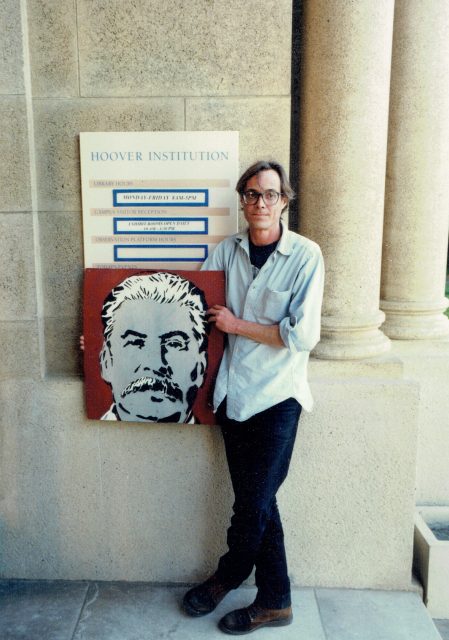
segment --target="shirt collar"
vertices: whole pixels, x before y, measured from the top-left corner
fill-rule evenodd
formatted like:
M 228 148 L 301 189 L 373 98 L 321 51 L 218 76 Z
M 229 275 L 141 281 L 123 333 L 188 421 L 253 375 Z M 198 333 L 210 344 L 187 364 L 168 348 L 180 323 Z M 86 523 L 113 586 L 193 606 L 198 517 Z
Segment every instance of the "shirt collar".
M 288 229 L 286 225 L 283 221 L 279 221 L 282 227 L 282 234 L 279 242 L 275 250 L 286 255 L 290 255 L 292 251 L 292 239 Z M 246 232 L 239 233 L 234 236 L 235 241 L 249 254 L 249 239 L 248 230 L 244 231 Z

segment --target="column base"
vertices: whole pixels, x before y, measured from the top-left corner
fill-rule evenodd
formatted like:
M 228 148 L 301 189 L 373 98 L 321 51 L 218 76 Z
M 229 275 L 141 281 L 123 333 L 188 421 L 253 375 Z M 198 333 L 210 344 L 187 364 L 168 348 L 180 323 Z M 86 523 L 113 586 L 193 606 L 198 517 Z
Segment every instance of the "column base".
M 313 357 L 332 360 L 343 360 L 360 359 L 374 357 L 389 351 L 391 347 L 390 341 L 378 327 L 386 317 L 380 312 L 375 319 L 379 321 L 374 324 L 371 322 L 358 327 L 351 326 L 348 320 L 344 321 L 334 318 L 323 318 L 321 334 L 321 340 L 312 352 Z
M 381 307 L 385 313 L 386 319 L 382 326 L 382 330 L 389 338 L 397 340 L 419 340 L 443 338 L 449 336 L 449 318 L 445 316 L 443 312 L 449 304 L 449 300 L 444 298 L 440 303 L 424 303 L 397 301 L 381 301 Z

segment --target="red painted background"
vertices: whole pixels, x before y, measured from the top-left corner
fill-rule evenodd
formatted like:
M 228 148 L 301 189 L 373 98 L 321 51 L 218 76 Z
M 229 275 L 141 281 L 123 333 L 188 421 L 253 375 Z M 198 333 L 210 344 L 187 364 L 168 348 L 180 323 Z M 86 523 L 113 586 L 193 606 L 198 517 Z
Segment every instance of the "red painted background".
M 101 318 L 101 312 L 104 300 L 111 290 L 126 278 L 132 275 L 153 273 L 156 271 L 129 269 L 115 269 L 86 269 L 84 276 L 84 300 L 83 309 L 85 349 L 84 354 L 84 368 L 87 417 L 91 419 L 99 419 L 109 408 L 113 400 L 110 386 L 101 379 L 99 355 L 103 342 L 103 330 Z M 215 424 L 215 417 L 212 411 L 212 396 L 215 381 L 224 346 L 224 335 L 213 326 L 209 335 L 208 358 L 208 369 L 203 387 L 199 391 L 192 411 L 201 424 Z M 203 290 L 209 308 L 215 304 L 225 304 L 225 280 L 223 271 L 186 271 L 166 270 L 189 280 Z

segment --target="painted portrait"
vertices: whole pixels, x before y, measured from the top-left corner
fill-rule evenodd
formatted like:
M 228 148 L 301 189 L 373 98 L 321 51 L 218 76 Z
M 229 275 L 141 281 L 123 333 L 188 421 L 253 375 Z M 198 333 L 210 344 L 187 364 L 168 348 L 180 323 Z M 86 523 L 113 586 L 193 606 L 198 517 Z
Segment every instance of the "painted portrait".
M 215 420 L 211 405 L 213 386 L 223 350 L 223 335 L 207 321 L 207 309 L 215 304 L 224 304 L 224 272 L 146 271 L 111 269 L 86 269 L 85 274 L 84 301 L 85 371 L 87 418 L 113 421 L 136 422 L 193 423 L 213 424 Z

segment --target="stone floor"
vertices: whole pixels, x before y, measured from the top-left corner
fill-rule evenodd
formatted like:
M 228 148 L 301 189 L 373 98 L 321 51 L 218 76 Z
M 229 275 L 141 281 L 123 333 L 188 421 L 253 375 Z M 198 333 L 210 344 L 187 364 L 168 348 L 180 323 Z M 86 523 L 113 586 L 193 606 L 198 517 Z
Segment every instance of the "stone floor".
M 446 620 L 434 620 L 434 624 L 435 623 L 440 634 L 442 638 L 442 640 L 449 640 L 449 620 L 445 619 Z
M 230 610 L 250 603 L 256 594 L 254 588 L 244 587 L 230 593 L 213 613 L 203 618 L 189 618 L 178 607 L 186 587 L 174 586 L 160 586 L 144 583 L 1 580 L 0 585 L 0 639 L 5 640 L 210 640 L 227 637 L 215 627 L 220 617 Z M 294 623 L 288 627 L 259 629 L 254 635 L 261 640 L 439 640 L 440 636 L 417 592 L 406 592 L 310 588 L 293 590 Z M 449 631 L 448 621 L 437 621 L 443 635 Z

